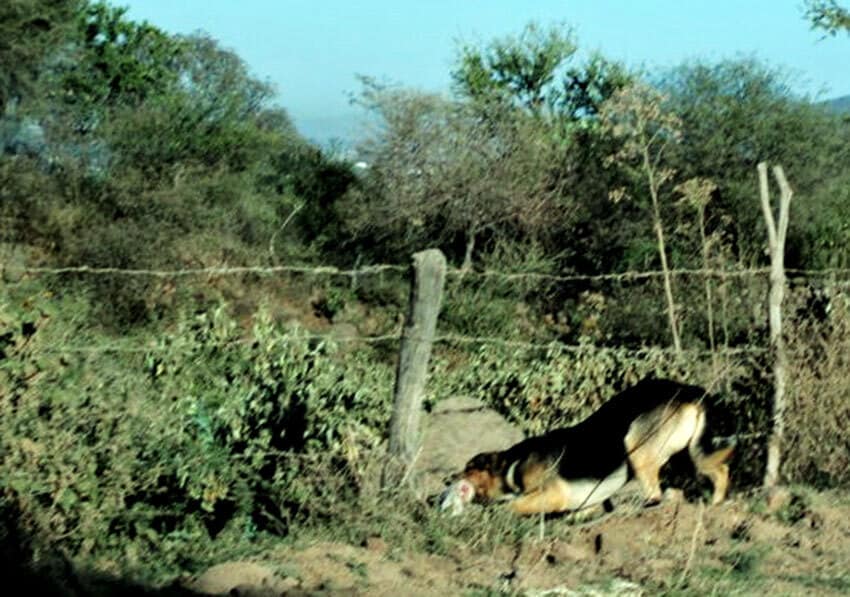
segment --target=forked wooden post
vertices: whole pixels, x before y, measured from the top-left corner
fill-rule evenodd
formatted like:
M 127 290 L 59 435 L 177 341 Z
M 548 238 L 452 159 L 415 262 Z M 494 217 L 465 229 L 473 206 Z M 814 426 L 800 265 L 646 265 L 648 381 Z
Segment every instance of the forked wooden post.
M 775 221 L 769 195 L 767 166 L 764 162 L 757 164 L 762 208 L 767 227 L 771 261 L 769 303 L 770 344 L 774 357 L 774 396 L 772 414 L 772 427 L 768 444 L 767 462 L 764 485 L 768 489 L 773 488 L 778 484 L 782 445 L 784 434 L 786 405 L 785 390 L 787 359 L 782 332 L 781 307 L 785 292 L 784 251 L 786 235 L 789 219 L 789 207 L 793 192 L 788 184 L 781 166 L 774 166 L 773 173 L 780 190 L 780 198 L 778 227 Z
M 390 426 L 389 449 L 391 456 L 408 469 L 413 463 L 420 445 L 420 433 L 419 424 L 428 366 L 439 313 L 446 274 L 446 260 L 442 252 L 434 248 L 413 254 L 411 293 L 402 337 L 394 393 L 394 403 Z

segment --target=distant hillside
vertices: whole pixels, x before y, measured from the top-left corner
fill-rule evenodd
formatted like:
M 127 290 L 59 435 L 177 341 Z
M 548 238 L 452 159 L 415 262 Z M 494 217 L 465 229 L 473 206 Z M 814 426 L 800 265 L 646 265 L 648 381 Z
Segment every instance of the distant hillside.
M 367 129 L 365 122 L 366 119 L 363 114 L 351 112 L 347 113 L 316 117 L 300 117 L 293 114 L 293 119 L 299 132 L 307 139 L 321 146 L 332 144 L 341 145 L 346 148 L 352 148 L 362 139 Z
M 837 112 L 846 113 L 850 113 L 850 95 L 846 95 L 848 96 L 844 96 L 830 100 L 824 102 L 827 106 Z

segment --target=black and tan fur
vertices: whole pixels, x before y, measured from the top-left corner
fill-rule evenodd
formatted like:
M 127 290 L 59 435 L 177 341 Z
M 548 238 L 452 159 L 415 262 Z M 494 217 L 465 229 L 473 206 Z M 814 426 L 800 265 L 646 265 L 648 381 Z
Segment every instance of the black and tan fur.
M 716 449 L 711 446 L 710 412 L 713 401 L 703 388 L 667 380 L 647 379 L 618 394 L 585 420 L 574 426 L 554 430 L 543 435 L 529 438 L 504 451 L 479 454 L 470 460 L 461 476 L 474 485 L 477 501 L 512 499 L 510 506 L 516 512 L 522 514 L 567 512 L 601 504 L 617 491 L 631 478 L 638 479 L 649 505 L 660 502 L 662 496 L 659 474 L 662 467 L 674 454 L 687 450 L 698 472 L 710 479 L 714 486 L 713 504 L 724 501 L 728 489 L 729 471 L 727 462 L 733 451 L 732 447 Z

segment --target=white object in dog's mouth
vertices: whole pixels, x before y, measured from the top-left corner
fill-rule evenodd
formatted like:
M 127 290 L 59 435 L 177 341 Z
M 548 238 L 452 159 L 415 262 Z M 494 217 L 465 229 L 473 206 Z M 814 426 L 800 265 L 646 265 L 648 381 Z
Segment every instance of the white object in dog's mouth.
M 447 487 L 440 496 L 439 506 L 441 511 L 448 511 L 452 516 L 460 514 L 463 510 L 466 504 L 470 503 L 474 497 L 475 491 L 472 483 L 465 479 L 460 479 Z

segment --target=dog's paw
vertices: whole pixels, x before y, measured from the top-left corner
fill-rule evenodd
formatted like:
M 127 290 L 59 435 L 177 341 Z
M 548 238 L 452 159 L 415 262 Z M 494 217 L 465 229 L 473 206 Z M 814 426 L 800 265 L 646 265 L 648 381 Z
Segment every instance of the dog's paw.
M 653 508 L 659 506 L 662 502 L 661 498 L 657 497 L 653 497 L 648 499 L 644 501 L 643 508 Z

